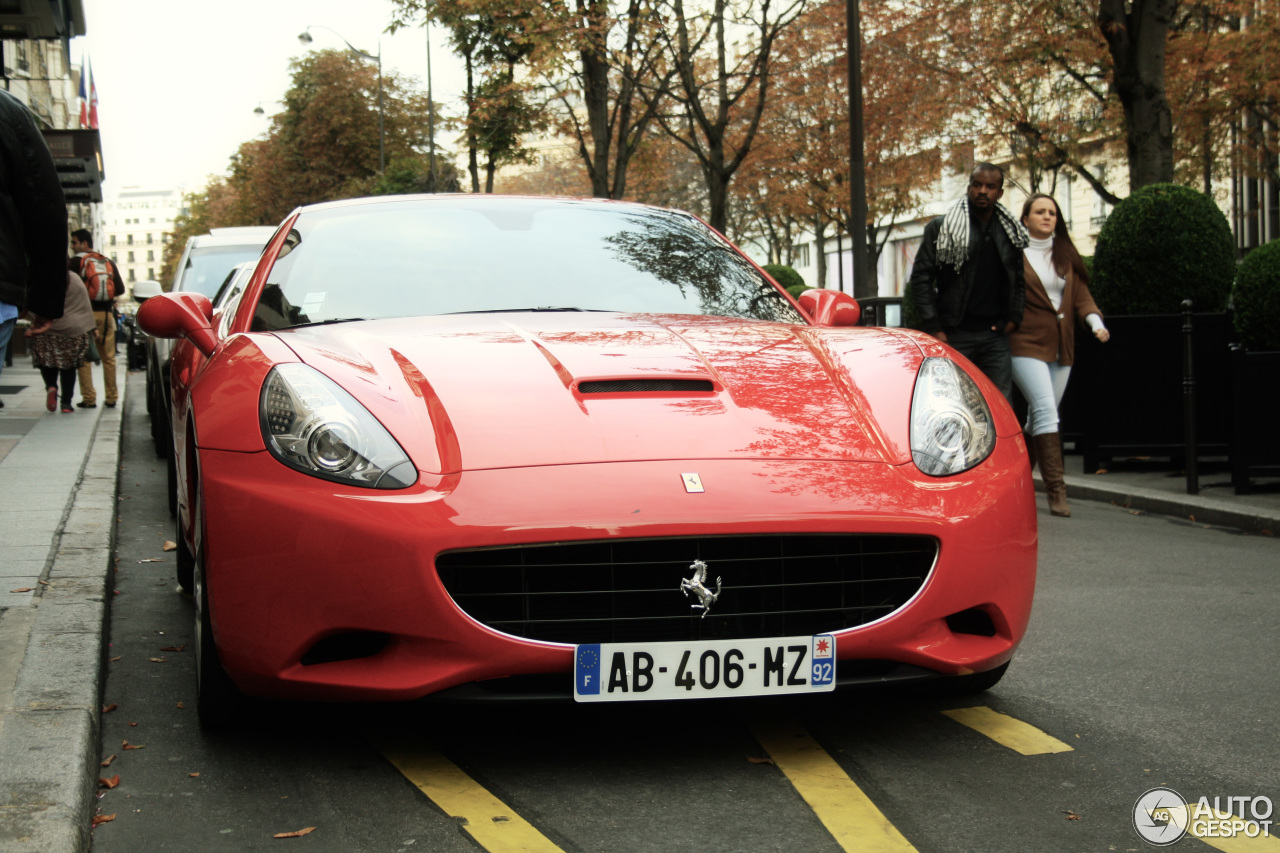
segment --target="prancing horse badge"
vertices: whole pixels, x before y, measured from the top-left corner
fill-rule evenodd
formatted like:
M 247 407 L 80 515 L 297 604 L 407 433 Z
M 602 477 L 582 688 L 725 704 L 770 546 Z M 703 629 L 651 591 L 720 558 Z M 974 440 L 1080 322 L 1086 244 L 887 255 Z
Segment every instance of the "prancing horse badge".
M 702 493 L 705 491 L 699 474 L 695 473 L 684 473 L 681 475 L 687 493 Z

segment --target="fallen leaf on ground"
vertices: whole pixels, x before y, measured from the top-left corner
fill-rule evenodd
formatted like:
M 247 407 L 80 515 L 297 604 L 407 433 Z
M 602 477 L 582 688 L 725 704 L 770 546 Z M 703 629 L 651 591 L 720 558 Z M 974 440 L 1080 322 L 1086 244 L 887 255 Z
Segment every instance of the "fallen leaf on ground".
M 110 661 L 115 662 L 113 661 L 118 661 L 120 660 L 122 656 L 118 656 L 111 658 Z
M 156 558 L 146 558 L 148 559 L 143 559 L 136 561 L 139 563 L 156 563 L 163 562 L 163 560 Z
M 152 657 L 147 659 L 151 662 L 162 663 L 167 662 L 167 659 L 163 657 Z
M 92 825 L 95 827 L 101 824 L 115 820 L 117 815 L 115 813 L 108 815 L 94 815 L 92 819 Z
M 314 831 L 317 827 L 307 827 L 297 831 L 291 832 L 277 833 L 273 835 L 273 838 L 291 838 L 304 836 Z
M 753 756 L 748 756 L 747 759 L 750 763 L 757 764 L 761 764 L 776 765 L 773 759 L 766 757 L 762 758 Z
M 180 652 L 184 650 L 187 644 L 183 644 L 183 645 L 163 647 L 159 650 L 167 652 Z
M 131 744 L 126 740 L 122 742 L 122 748 L 126 750 L 132 750 L 144 748 L 146 746 L 141 744 L 137 745 Z
M 175 541 L 166 540 L 163 544 L 162 549 L 164 552 L 168 552 L 173 551 L 177 549 L 177 545 Z
M 117 703 L 112 703 L 107 705 L 102 708 L 102 713 L 109 713 L 117 709 L 118 705 Z
M 1069 810 L 1064 812 L 1067 820 L 1081 820 L 1081 815 Z
M 112 762 L 116 759 L 116 755 L 112 754 L 100 762 L 100 767 L 109 767 Z
M 50 586 L 50 582 L 41 580 L 37 582 L 39 585 L 46 586 Z
M 120 779 L 119 774 L 116 774 L 109 778 L 100 778 L 98 781 L 101 786 L 108 789 L 115 789 L 120 783 Z
M 184 709 L 185 707 L 184 703 L 179 701 L 176 705 L 177 709 Z
M 13 593 L 23 593 L 33 591 L 33 587 L 25 587 L 23 588 L 14 589 L 9 592 Z
M 199 777 L 201 773 L 197 772 L 193 772 L 195 773 L 189 773 L 188 776 L 193 778 L 195 777 Z
M 129 722 L 128 725 L 132 727 L 136 727 L 138 724 L 138 722 Z

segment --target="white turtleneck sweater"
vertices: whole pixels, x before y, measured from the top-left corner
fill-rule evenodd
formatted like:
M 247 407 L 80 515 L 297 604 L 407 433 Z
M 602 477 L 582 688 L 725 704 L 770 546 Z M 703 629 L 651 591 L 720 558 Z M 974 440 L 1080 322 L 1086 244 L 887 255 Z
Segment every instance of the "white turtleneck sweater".
M 1028 247 L 1024 249 L 1025 256 L 1043 285 L 1055 311 L 1060 311 L 1066 282 L 1053 266 L 1052 259 L 1053 237 L 1041 239 L 1031 237 Z M 1089 314 L 1085 319 L 1086 324 L 1094 331 L 1104 327 L 1102 319 L 1098 314 Z

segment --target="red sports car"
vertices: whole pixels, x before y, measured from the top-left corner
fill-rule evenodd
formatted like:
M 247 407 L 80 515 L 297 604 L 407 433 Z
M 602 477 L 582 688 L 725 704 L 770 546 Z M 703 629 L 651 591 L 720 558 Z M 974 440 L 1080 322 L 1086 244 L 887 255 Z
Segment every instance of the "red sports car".
M 138 319 L 151 335 L 183 339 L 172 356 L 173 430 L 178 468 L 179 577 L 195 596 L 201 721 L 216 726 L 232 720 L 243 695 L 323 700 L 404 700 L 427 696 L 558 695 L 588 702 L 804 693 L 863 683 L 950 677 L 957 686 L 980 690 L 998 681 L 1024 633 L 1033 597 L 1037 536 L 1031 476 L 1019 425 L 996 389 L 972 365 L 932 337 L 906 330 L 857 327 L 858 304 L 843 293 L 812 289 L 794 301 L 733 245 L 688 213 L 606 201 L 476 196 L 400 196 L 319 204 L 294 211 L 276 232 L 244 290 L 215 317 L 206 296 L 170 293 L 145 302 Z

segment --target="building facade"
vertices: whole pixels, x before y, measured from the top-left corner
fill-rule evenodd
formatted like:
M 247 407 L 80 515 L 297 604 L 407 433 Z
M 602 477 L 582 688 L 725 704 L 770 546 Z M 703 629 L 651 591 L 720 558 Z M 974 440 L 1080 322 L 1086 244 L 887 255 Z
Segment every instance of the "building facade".
M 147 280 L 159 281 L 165 247 L 174 228 L 174 221 L 183 209 L 183 192 L 181 188 L 158 188 L 127 187 L 106 196 L 102 209 L 100 237 L 95 245 L 116 263 L 131 294 L 133 282 Z

